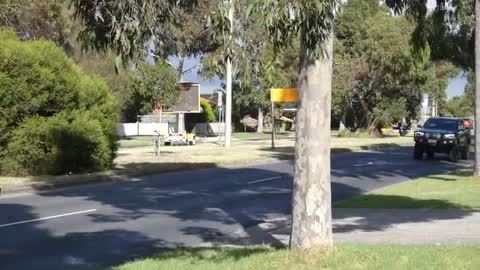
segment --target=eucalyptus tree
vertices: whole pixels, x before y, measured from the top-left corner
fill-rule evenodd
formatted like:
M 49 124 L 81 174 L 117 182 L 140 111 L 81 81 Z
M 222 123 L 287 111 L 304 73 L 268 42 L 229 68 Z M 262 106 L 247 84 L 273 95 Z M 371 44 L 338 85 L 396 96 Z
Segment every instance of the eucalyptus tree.
M 336 10 L 340 2 L 336 0 L 314 0 L 310 1 L 292 0 L 269 0 L 250 7 L 256 11 L 261 13 L 270 41 L 276 50 L 286 47 L 294 40 L 298 38 L 300 42 L 300 49 L 298 53 L 300 61 L 300 74 L 298 83 L 299 97 L 298 109 L 296 121 L 295 170 L 292 204 L 292 229 L 290 243 L 291 249 L 308 249 L 320 247 L 327 247 L 333 246 L 332 233 L 330 169 L 330 131 L 333 52 L 333 28 Z

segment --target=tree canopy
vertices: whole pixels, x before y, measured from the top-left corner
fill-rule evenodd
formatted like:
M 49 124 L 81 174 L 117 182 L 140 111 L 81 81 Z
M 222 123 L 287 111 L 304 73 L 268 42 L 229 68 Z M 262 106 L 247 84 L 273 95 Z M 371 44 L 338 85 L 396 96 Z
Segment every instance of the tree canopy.
M 153 42 L 157 51 L 166 49 L 165 39 L 168 34 L 167 28 L 167 24 L 172 17 L 175 7 L 190 7 L 197 1 L 193 0 L 166 0 L 162 1 L 152 0 L 139 1 L 123 0 L 72 0 L 72 4 L 75 10 L 75 15 L 81 20 L 85 27 L 80 34 L 80 39 L 84 41 L 84 46 L 88 48 L 93 48 L 99 50 L 111 48 L 123 59 L 125 64 L 128 60 L 137 59 L 147 53 L 149 44 Z
M 123 109 L 127 121 L 133 122 L 137 121 L 137 116 L 151 113 L 155 108 L 155 107 L 159 101 L 162 107 L 168 107 L 172 105 L 176 102 L 180 90 L 181 90 L 180 86 L 176 83 L 176 77 L 175 70 L 164 62 L 159 62 L 155 64 L 150 64 L 143 62 L 138 67 L 138 71 L 134 80 L 132 80 L 128 87 L 127 99 Z
M 408 121 L 417 117 L 422 94 L 427 93 L 443 107 L 446 97 L 445 93 L 449 78 L 457 75 L 459 71 L 452 65 L 445 61 L 437 62 L 430 60 L 428 51 L 419 54 L 411 44 L 411 37 L 415 30 L 415 24 L 403 16 L 391 16 L 385 6 L 380 5 L 378 1 L 366 1 L 352 0 L 347 3 L 337 19 L 335 66 L 334 78 L 333 105 L 334 115 L 352 130 L 378 128 L 387 126 L 404 118 Z

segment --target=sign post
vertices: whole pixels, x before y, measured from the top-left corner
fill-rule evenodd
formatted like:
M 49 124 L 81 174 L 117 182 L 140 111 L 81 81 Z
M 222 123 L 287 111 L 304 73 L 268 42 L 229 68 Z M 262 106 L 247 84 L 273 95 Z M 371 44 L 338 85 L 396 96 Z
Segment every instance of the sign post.
M 272 122 L 272 126 L 271 141 L 272 149 L 275 149 L 275 113 L 274 109 L 275 109 L 274 105 L 274 101 L 272 101 L 271 104 L 272 105 L 271 108 Z
M 275 102 L 291 103 L 295 103 L 298 102 L 298 90 L 294 88 L 272 88 L 270 91 L 270 97 L 272 104 L 271 112 L 272 116 L 272 137 L 271 141 L 273 150 L 275 147 L 275 110 L 274 112 L 275 107 L 274 106 Z

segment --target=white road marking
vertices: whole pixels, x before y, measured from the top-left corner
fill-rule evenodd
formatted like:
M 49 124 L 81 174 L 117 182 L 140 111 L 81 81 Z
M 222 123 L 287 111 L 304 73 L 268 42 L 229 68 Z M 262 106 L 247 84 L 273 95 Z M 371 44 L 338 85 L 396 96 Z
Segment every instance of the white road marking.
M 280 175 L 279 177 L 275 177 L 263 179 L 253 181 L 246 183 L 248 184 L 252 184 L 260 182 L 269 181 L 278 179 L 282 178 Z
M 365 166 L 369 165 L 373 165 L 373 162 L 367 162 L 369 163 L 364 163 L 353 165 L 354 167 Z
M 68 216 L 82 214 L 97 211 L 97 209 L 89 209 L 91 210 L 86 210 L 82 211 L 74 212 L 63 214 L 51 216 L 35 219 L 26 220 L 22 221 L 5 224 L 0 225 L 0 228 L 11 226 L 28 223 L 34 222 L 51 219 Z

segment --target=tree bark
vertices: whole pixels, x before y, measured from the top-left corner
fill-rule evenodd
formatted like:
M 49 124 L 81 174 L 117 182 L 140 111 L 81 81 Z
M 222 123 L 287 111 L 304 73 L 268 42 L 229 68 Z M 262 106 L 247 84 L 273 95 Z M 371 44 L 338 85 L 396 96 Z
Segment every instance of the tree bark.
M 475 0 L 475 17 L 476 21 L 475 32 L 475 112 L 474 116 L 475 120 L 475 141 L 474 139 L 475 147 L 474 176 L 480 176 L 480 119 L 479 115 L 480 111 L 480 0 Z
M 333 57 L 333 34 L 326 42 L 324 55 L 319 58 L 302 48 L 301 53 L 301 73 L 299 79 L 299 107 L 296 122 L 295 172 L 293 193 L 292 230 L 290 240 L 290 249 L 298 249 L 327 248 L 333 246 L 332 233 L 330 167 L 330 140 L 332 73 Z
M 263 111 L 261 107 L 259 107 L 258 110 L 258 120 L 257 133 L 263 133 L 263 122 L 264 118 Z
M 183 55 L 179 54 L 178 57 L 179 63 L 177 69 L 177 82 L 181 82 L 183 81 L 183 77 L 184 61 L 185 60 Z

